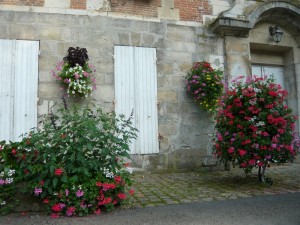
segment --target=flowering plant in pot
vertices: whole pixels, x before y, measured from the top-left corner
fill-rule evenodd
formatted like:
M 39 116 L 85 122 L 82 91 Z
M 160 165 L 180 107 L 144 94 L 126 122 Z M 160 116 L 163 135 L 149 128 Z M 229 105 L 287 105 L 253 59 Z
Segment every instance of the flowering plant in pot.
M 265 182 L 264 173 L 269 162 L 286 162 L 295 155 L 294 142 L 295 117 L 292 114 L 292 110 L 284 104 L 288 94 L 287 91 L 282 89 L 280 85 L 275 83 L 273 78 L 259 78 L 255 77 L 242 82 L 238 79 L 233 84 L 231 88 L 226 91 L 222 98 L 216 118 L 216 131 L 214 148 L 216 156 L 224 163 L 231 162 L 244 169 L 246 174 L 251 172 L 254 167 L 259 167 L 258 176 L 260 181 Z
M 200 106 L 203 109 L 207 111 L 213 111 L 216 109 L 218 101 L 223 92 L 223 85 L 222 80 L 223 72 L 218 69 L 213 69 L 209 63 L 204 61 L 202 62 L 195 62 L 193 66 L 186 77 L 186 81 L 187 91 Z
M 88 62 L 89 58 L 88 57 L 87 50 L 84 48 L 76 48 L 70 47 L 68 51 L 68 55 L 61 61 L 57 62 L 56 69 L 51 72 L 54 78 L 62 83 L 67 89 L 67 94 L 73 96 L 85 97 L 86 99 L 90 95 L 92 91 L 96 89 L 95 79 L 92 73 L 96 71 L 92 64 Z

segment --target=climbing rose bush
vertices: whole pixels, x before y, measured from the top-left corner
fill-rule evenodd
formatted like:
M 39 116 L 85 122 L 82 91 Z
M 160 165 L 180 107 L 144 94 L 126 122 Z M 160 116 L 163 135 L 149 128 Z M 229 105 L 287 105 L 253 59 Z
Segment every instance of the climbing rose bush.
M 238 164 L 247 174 L 255 167 L 259 167 L 259 178 L 263 181 L 264 172 L 268 162 L 287 162 L 291 157 L 295 155 L 294 144 L 294 140 L 295 118 L 292 114 L 292 110 L 284 104 L 288 95 L 287 91 L 282 89 L 280 85 L 275 83 L 273 77 L 264 79 L 255 77 L 244 82 L 241 82 L 242 76 L 233 83 L 232 88 L 228 89 L 223 96 L 220 105 L 216 118 L 216 131 L 214 149 L 216 156 L 224 163 L 230 162 Z
M 188 73 L 186 77 L 187 92 L 192 96 L 195 102 L 199 104 L 201 108 L 207 111 L 213 111 L 216 109 L 219 97 L 223 94 L 223 85 L 222 80 L 223 72 L 217 69 L 213 69 L 210 64 L 211 63 L 205 62 L 196 62 Z

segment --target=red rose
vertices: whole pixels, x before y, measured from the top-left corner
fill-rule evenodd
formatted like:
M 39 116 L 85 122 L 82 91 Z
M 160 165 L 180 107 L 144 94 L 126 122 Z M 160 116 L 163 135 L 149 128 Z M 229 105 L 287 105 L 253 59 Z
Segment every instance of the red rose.
M 14 155 L 18 154 L 17 153 L 16 149 L 12 149 L 11 153 Z

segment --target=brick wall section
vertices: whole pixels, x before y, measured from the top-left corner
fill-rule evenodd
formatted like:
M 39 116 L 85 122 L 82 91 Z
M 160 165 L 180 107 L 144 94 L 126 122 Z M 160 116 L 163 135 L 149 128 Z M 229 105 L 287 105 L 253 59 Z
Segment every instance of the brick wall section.
M 73 9 L 86 9 L 86 0 L 71 0 L 71 4 L 70 8 Z
M 209 3 L 208 0 L 174 0 L 174 6 L 179 9 L 180 16 L 180 20 L 185 21 L 191 21 L 202 22 L 203 20 L 203 15 L 211 15 L 212 13 L 212 7 Z
M 13 5 L 30 6 L 44 6 L 44 0 L 0 0 L 0 5 Z
M 138 15 L 150 17 L 157 17 L 158 15 L 158 7 L 161 7 L 161 0 L 111 0 L 111 6 L 112 12 L 125 13 L 125 14 Z

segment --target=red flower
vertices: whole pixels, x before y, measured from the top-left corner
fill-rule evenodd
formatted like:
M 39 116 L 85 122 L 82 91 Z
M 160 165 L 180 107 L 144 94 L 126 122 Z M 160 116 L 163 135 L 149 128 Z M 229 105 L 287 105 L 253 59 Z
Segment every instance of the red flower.
M 124 193 L 120 193 L 116 195 L 118 196 L 118 198 L 123 200 L 126 199 L 126 195 Z
M 244 156 L 247 152 L 247 151 L 242 149 L 238 149 L 239 154 L 240 156 Z
M 102 183 L 100 182 L 96 182 L 96 186 L 99 187 L 103 186 L 102 185 Z
M 234 147 L 230 147 L 228 150 L 228 153 L 231 154 L 234 152 Z
M 278 93 L 277 95 L 277 92 L 273 91 L 269 91 L 269 95 L 273 97 L 277 97 Z
M 16 149 L 12 149 L 11 153 L 14 155 L 18 154 L 17 153 Z
M 256 161 L 255 159 L 250 159 L 248 163 L 250 164 L 248 165 L 255 165 Z
M 61 210 L 60 204 L 56 204 L 51 207 L 52 211 L 56 212 L 60 212 Z
M 45 198 L 43 201 L 44 204 L 48 204 L 49 203 L 49 199 Z
M 55 168 L 54 174 L 57 176 L 61 176 L 63 172 L 63 169 L 61 168 L 57 168 L 56 170 Z
M 130 195 L 133 195 L 134 194 L 134 190 L 132 189 L 130 189 L 129 192 Z
M 116 183 L 120 183 L 122 178 L 120 177 L 122 176 L 115 176 L 114 179 Z

